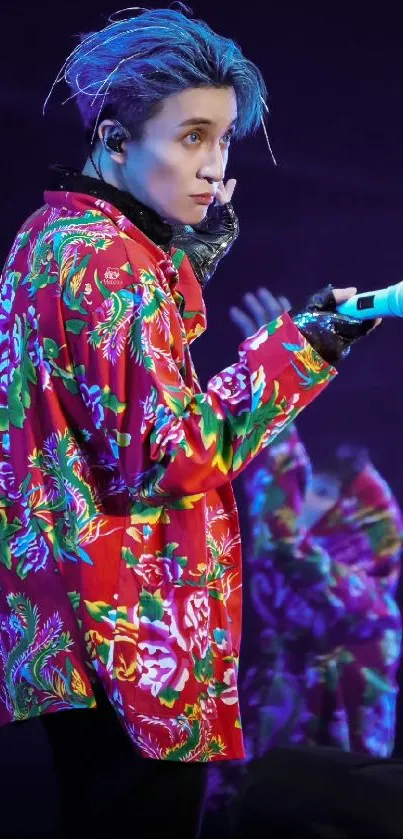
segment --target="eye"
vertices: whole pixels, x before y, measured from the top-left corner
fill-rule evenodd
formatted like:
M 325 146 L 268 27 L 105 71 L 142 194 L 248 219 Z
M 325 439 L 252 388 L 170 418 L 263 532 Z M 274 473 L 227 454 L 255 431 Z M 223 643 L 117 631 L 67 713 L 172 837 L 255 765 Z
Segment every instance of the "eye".
M 225 145 L 229 146 L 233 137 L 234 132 L 233 128 L 225 133 L 221 139 L 221 142 Z
M 184 139 L 184 141 L 189 145 L 195 145 L 201 140 L 201 136 L 199 132 L 197 131 L 191 131 Z

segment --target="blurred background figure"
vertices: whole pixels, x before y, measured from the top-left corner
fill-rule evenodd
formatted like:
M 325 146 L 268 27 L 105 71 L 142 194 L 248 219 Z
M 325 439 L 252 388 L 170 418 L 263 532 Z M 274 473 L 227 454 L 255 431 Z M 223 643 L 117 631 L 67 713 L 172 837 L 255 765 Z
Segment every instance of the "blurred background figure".
M 248 761 L 260 757 L 273 747 L 300 744 L 329 746 L 383 758 L 393 754 L 397 695 L 397 672 L 401 650 L 401 619 L 395 596 L 399 576 L 402 541 L 402 514 L 391 490 L 372 463 L 365 448 L 345 442 L 314 468 L 294 424 L 286 429 L 252 464 L 243 479 L 248 509 L 250 532 L 245 551 L 244 645 L 240 672 L 241 702 Z M 244 308 L 233 307 L 229 314 L 244 336 L 251 334 L 261 322 L 276 318 L 291 307 L 286 298 L 276 298 L 265 288 L 244 296 Z M 214 814 L 234 797 L 246 766 L 237 764 L 211 771 L 209 805 Z

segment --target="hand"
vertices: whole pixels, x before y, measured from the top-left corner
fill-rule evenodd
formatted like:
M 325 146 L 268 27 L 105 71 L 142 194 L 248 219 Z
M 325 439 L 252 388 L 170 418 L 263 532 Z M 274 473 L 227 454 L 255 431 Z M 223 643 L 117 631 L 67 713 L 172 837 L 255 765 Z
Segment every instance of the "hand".
M 266 288 L 263 287 L 258 289 L 256 293 L 247 292 L 243 298 L 245 309 L 234 306 L 230 308 L 229 313 L 230 318 L 239 328 L 244 338 L 251 336 L 263 325 L 270 322 L 291 309 L 291 305 L 287 298 L 283 296 L 276 297 Z M 244 310 L 248 310 L 249 314 Z
M 229 179 L 226 184 L 220 182 L 216 194 L 216 201 L 201 224 L 193 227 L 189 226 L 175 226 L 172 242 L 173 246 L 182 250 L 186 253 L 192 265 L 194 272 L 202 287 L 204 287 L 213 274 L 219 262 L 229 251 L 239 232 L 239 223 L 232 206 L 231 200 L 236 184 L 235 179 Z
M 315 301 L 317 295 L 321 295 L 325 292 L 326 294 L 330 290 L 333 295 L 336 306 L 343 302 L 344 302 L 357 293 L 357 287 L 350 287 L 343 289 L 334 289 L 329 285 L 310 298 L 311 304 Z M 367 321 L 367 324 L 371 324 L 366 333 L 370 332 L 375 328 L 383 321 L 380 317 L 374 320 Z M 358 320 L 358 319 L 347 317 L 346 320 Z
M 300 331 L 312 346 L 322 357 L 327 362 L 334 365 L 346 357 L 355 341 L 362 337 L 371 331 L 380 323 L 380 319 L 363 321 L 342 315 L 337 312 L 337 305 L 357 293 L 357 289 L 353 287 L 345 289 L 334 289 L 329 285 L 310 297 L 304 309 L 293 317 L 294 322 Z
M 219 183 L 216 194 L 216 200 L 219 205 L 223 205 L 231 202 L 232 198 L 236 185 L 236 179 L 229 179 L 225 185 L 223 181 Z

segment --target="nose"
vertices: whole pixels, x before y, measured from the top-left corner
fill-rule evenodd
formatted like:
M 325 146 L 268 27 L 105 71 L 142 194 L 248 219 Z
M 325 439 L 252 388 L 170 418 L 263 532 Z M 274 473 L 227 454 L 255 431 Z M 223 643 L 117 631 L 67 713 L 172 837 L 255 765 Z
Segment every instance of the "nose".
M 226 160 L 224 157 L 221 147 L 219 145 L 213 147 L 207 152 L 202 164 L 199 168 L 198 174 L 198 178 L 206 180 L 212 183 L 215 182 L 219 183 L 224 178 L 226 165 Z

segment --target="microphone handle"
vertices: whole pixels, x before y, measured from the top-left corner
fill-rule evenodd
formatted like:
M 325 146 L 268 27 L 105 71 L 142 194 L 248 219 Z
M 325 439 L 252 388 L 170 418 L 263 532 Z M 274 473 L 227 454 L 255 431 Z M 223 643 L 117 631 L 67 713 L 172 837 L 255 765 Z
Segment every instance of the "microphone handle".
M 388 317 L 392 316 L 403 317 L 403 281 L 384 289 L 361 293 L 338 305 L 337 310 L 340 314 L 361 320 L 365 320 L 380 317 Z

